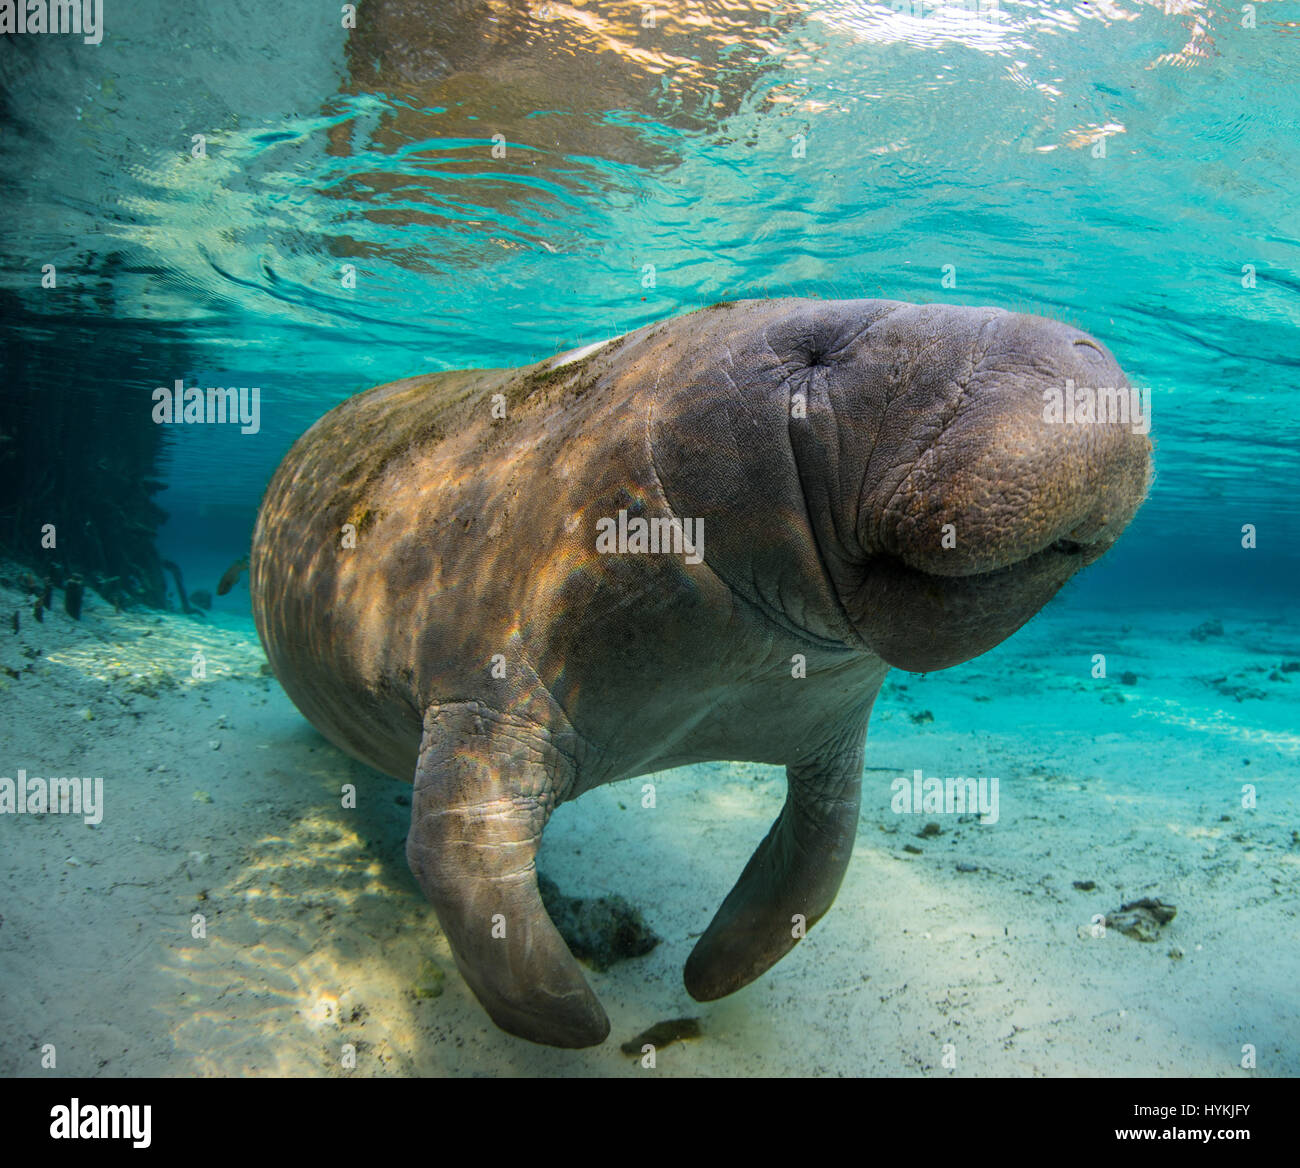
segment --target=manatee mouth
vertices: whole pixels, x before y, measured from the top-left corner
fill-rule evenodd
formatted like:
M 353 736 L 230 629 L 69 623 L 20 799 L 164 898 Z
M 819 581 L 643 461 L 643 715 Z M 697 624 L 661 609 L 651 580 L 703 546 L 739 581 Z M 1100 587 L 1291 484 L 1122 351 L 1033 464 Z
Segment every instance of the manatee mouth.
M 1070 575 L 1090 565 L 1103 556 L 1115 543 L 1115 539 L 1102 539 L 1095 542 L 1086 542 L 1066 536 L 1056 539 L 1045 547 L 1020 559 L 993 569 L 974 573 L 966 579 L 978 580 L 986 578 L 1009 579 L 1019 574 L 1035 575 L 1040 568 L 1049 572 L 1053 569 L 1066 571 Z
M 1095 543 L 1087 543 L 1068 537 L 1062 537 L 1041 548 L 1008 562 L 955 573 L 937 572 L 894 556 L 881 557 L 877 564 L 903 570 L 938 587 L 960 583 L 969 588 L 1006 585 L 1021 580 L 1054 580 L 1059 583 L 1103 556 L 1113 544 L 1114 540 L 1102 540 Z
M 1059 562 L 1061 557 L 1070 562 L 1071 571 L 1077 570 L 1099 558 L 1112 546 L 1114 540 L 1105 540 L 1094 543 L 1087 543 L 1068 537 L 1061 537 L 1039 550 L 1019 559 L 992 569 L 971 573 L 968 579 L 1005 575 L 1052 560 Z
M 1030 554 L 1012 562 L 958 574 L 931 572 L 891 554 L 874 556 L 864 565 L 862 585 L 855 595 L 851 613 L 862 638 L 888 664 L 915 672 L 946 668 L 987 651 L 1020 628 L 1078 572 L 1102 557 L 1114 542 L 1111 538 L 1088 544 L 1064 536 Z
M 1108 551 L 1116 540 L 1104 538 L 1091 543 L 1068 536 L 1062 536 L 1037 549 L 1002 562 L 955 566 L 941 572 L 933 561 L 919 560 L 915 563 L 905 555 L 886 553 L 872 558 L 867 565 L 896 568 L 936 583 L 963 581 L 973 584 L 983 581 L 1006 581 L 1022 574 L 1037 574 L 1040 570 L 1065 568 L 1071 574 L 1093 563 Z

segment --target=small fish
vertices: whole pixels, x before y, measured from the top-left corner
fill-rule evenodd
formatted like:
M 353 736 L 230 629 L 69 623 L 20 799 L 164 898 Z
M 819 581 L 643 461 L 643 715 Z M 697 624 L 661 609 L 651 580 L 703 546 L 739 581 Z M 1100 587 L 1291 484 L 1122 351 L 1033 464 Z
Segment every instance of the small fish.
M 241 558 L 232 563 L 222 576 L 217 586 L 216 591 L 219 596 L 225 595 L 234 587 L 243 571 L 248 567 L 248 558 Z

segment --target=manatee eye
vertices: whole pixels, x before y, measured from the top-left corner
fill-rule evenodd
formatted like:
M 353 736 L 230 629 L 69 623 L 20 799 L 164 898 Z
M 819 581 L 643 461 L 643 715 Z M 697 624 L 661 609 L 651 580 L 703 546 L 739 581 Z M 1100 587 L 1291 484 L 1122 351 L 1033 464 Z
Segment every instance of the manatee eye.
M 1073 344 L 1077 346 L 1083 346 L 1091 348 L 1104 358 L 1102 351 L 1091 339 L 1085 338 L 1079 338 L 1074 340 Z

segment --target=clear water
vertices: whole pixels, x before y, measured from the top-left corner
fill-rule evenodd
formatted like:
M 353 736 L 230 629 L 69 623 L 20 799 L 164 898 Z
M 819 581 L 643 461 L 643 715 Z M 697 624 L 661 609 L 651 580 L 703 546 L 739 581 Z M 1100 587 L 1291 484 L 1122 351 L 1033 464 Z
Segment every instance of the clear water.
M 292 441 L 324 411 L 359 389 L 423 371 L 523 364 L 722 299 L 787 295 L 994 304 L 1066 319 L 1106 341 L 1135 384 L 1152 387 L 1157 474 L 1150 499 L 1118 548 L 1052 604 L 1083 628 L 1176 613 L 1171 638 L 1207 619 L 1261 620 L 1256 647 L 1269 668 L 1300 651 L 1295 621 L 1300 545 L 1300 3 L 1258 3 L 1250 29 L 1236 6 L 1120 0 L 1000 4 L 997 16 L 929 3 L 907 13 L 860 2 L 662 4 L 656 29 L 642 29 L 640 4 L 361 3 L 361 33 L 340 29 L 336 5 L 108 1 L 103 44 L 19 36 L 0 42 L 2 225 L 0 286 L 10 294 L 6 336 L 48 357 L 32 375 L 52 386 L 111 384 L 122 411 L 103 425 L 145 425 L 152 388 L 174 382 L 261 387 L 261 433 L 192 425 L 167 433 L 161 549 L 207 588 L 245 548 L 266 480 Z M 1265 741 L 1284 791 L 1295 791 L 1294 706 L 1207 697 L 1192 713 L 1173 692 L 1149 694 L 1167 759 L 1199 748 L 1216 705 L 1228 703 L 1237 741 Z M 247 619 L 244 585 L 215 602 L 214 618 Z M 1047 692 L 1018 715 L 1031 722 L 1070 715 Z M 1205 658 L 1170 665 L 1171 683 L 1221 668 Z M 59 269 L 58 290 L 39 288 L 41 264 Z M 1256 525 L 1258 548 L 1242 549 L 1242 525 Z M 206 136 L 206 159 L 192 156 L 194 134 Z M 1016 640 L 988 660 L 1016 660 Z

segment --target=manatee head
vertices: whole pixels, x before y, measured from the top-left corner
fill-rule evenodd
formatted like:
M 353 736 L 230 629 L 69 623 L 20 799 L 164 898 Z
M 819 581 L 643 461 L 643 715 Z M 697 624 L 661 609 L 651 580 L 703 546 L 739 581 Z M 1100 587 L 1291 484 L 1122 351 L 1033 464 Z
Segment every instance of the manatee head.
M 681 377 L 691 387 L 651 427 L 656 467 L 678 513 L 706 515 L 706 559 L 730 585 L 774 618 L 817 640 L 868 649 L 892 665 L 917 672 L 951 666 L 988 650 L 1024 624 L 1074 573 L 1102 556 L 1130 522 L 1146 493 L 1150 477 L 1149 396 L 1135 418 L 1131 385 L 1107 349 L 1085 333 L 1050 319 L 995 309 L 864 300 L 743 302 L 716 312 Z M 1066 394 L 1094 409 L 1063 413 Z
M 927 342 L 928 358 L 887 402 L 871 451 L 855 516 L 862 579 L 845 603 L 864 639 L 889 663 L 912 671 L 942 668 L 983 653 L 1020 627 L 1076 572 L 1104 555 L 1127 526 L 1144 498 L 1150 477 L 1149 398 L 1136 393 L 1110 353 L 1086 333 L 1052 320 L 1023 314 L 957 309 L 945 315 L 942 340 Z

